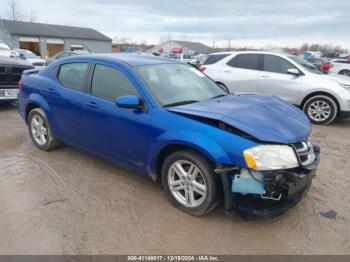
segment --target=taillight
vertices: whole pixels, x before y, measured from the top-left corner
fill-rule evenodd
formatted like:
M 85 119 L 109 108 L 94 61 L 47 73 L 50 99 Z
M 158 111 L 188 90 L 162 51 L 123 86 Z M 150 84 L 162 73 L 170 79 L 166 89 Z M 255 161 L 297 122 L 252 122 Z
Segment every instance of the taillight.
M 199 69 L 199 71 L 203 73 L 206 69 L 206 67 L 202 66 L 200 66 Z
M 21 79 L 18 83 L 18 87 L 19 91 L 21 91 L 23 84 L 22 80 Z

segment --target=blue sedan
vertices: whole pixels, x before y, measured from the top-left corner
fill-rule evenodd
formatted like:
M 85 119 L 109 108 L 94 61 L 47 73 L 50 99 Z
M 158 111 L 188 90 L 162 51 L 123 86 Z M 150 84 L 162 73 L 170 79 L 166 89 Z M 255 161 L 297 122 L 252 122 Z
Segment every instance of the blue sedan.
M 29 70 L 24 73 L 19 84 L 19 111 L 28 126 L 30 136 L 36 147 L 47 151 L 59 147 L 62 143 L 76 147 L 148 176 L 162 184 L 165 194 L 176 207 L 185 212 L 195 216 L 205 215 L 214 208 L 219 201 L 223 202 L 225 209 L 249 216 L 269 217 L 281 214 L 298 202 L 309 189 L 318 164 L 319 148 L 309 141 L 311 126 L 306 116 L 298 109 L 272 96 L 243 95 L 239 96 L 226 93 L 225 88 L 219 86 L 205 75 L 190 66 L 171 60 L 149 56 L 114 54 L 78 56 L 62 59 L 41 70 Z

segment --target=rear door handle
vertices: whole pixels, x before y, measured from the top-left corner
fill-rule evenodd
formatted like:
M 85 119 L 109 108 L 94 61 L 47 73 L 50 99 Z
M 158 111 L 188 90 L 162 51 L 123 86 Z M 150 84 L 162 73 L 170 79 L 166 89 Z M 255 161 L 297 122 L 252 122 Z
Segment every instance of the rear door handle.
M 90 102 L 86 102 L 85 104 L 90 107 L 93 108 L 99 108 L 99 105 L 96 103 L 92 101 L 88 101 Z
M 270 76 L 268 75 L 261 75 L 262 78 L 270 78 Z
M 230 70 L 224 70 L 225 73 L 232 73 L 232 71 Z

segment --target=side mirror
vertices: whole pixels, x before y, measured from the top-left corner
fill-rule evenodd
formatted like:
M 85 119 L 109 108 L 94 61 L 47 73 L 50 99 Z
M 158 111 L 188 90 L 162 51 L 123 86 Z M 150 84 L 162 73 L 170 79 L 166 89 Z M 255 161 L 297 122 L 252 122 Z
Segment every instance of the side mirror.
M 300 71 L 298 69 L 294 68 L 291 68 L 287 70 L 287 74 L 291 74 L 292 75 L 297 76 L 301 75 Z
M 139 109 L 143 106 L 141 106 L 141 102 L 139 98 L 139 97 L 132 95 L 127 95 L 125 96 L 121 96 L 116 99 L 116 105 L 121 108 L 135 109 Z

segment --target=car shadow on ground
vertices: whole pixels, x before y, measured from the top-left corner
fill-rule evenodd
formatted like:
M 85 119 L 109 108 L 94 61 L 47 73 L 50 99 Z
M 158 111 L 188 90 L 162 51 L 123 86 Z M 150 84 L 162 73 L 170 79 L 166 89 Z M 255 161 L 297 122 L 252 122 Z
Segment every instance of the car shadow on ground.
M 17 104 L 16 102 L 8 103 L 0 102 L 0 110 L 3 111 L 8 111 L 12 110 L 17 109 Z

